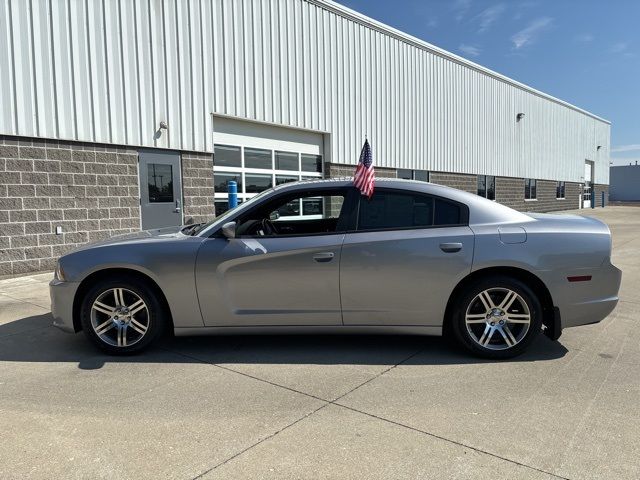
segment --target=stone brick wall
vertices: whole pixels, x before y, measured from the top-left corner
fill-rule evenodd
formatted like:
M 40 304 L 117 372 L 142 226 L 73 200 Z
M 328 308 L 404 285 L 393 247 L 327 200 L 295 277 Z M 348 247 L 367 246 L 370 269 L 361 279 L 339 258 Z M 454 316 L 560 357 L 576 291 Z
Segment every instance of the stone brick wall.
M 137 149 L 128 147 L 16 137 L 0 136 L 0 276 L 53 269 L 57 258 L 78 245 L 116 235 L 140 230 L 141 220 Z M 185 224 L 206 221 L 214 217 L 214 188 L 212 155 L 207 153 L 182 152 L 183 211 Z M 62 227 L 62 234 L 56 234 L 56 227 Z
M 429 172 L 429 182 L 454 188 L 476 194 L 477 192 L 477 175 L 452 173 L 436 172 Z
M 605 193 L 604 197 L 604 201 L 605 207 L 609 202 L 609 185 L 596 184 L 594 185 L 595 205 L 597 207 L 602 207 L 603 200 L 602 197 L 602 192 Z
M 137 154 L 135 150 L 78 143 L 8 137 L 0 137 L 0 275 L 4 275 L 53 269 L 56 258 L 78 245 L 110 236 L 140 230 L 139 192 L 137 168 Z M 62 227 L 62 234 L 56 234 L 56 227 Z
M 496 177 L 496 201 L 510 207 L 521 211 L 542 212 L 558 211 L 575 209 L 579 208 L 579 196 L 581 192 L 581 186 L 577 183 L 565 182 L 565 199 L 556 199 L 556 181 L 537 180 L 537 200 L 524 200 L 525 180 L 520 178 L 502 177 Z
M 205 222 L 215 217 L 214 201 L 213 156 L 209 153 L 200 153 L 186 152 L 182 154 L 182 176 L 183 190 L 184 222 L 187 224 Z

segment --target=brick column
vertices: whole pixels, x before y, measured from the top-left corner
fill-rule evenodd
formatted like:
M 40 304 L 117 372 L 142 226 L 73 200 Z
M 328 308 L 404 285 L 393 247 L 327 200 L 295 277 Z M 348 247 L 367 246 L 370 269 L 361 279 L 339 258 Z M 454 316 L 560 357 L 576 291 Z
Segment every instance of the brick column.
M 183 194 L 184 218 L 185 224 L 205 222 L 215 217 L 214 198 L 213 159 L 212 154 L 202 153 L 184 152 L 182 155 L 182 172 Z

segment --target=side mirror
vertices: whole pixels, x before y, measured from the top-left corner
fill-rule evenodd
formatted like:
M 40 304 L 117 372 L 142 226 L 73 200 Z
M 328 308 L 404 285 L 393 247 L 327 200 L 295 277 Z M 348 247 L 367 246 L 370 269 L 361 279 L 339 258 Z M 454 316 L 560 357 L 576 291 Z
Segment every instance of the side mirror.
M 270 213 L 269 218 L 271 221 L 275 221 L 279 219 L 280 217 L 280 215 L 278 211 L 276 210 Z
M 221 228 L 222 234 L 228 239 L 234 239 L 236 235 L 236 222 L 232 221 L 232 222 L 225 223 Z

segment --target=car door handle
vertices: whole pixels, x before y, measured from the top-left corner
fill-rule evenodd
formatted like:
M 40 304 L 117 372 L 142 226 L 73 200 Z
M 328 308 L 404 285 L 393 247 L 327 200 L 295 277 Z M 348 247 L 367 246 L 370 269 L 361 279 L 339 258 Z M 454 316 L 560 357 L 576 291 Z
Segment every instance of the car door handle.
M 448 253 L 452 253 L 460 251 L 462 248 L 462 243 L 453 242 L 451 243 L 441 243 L 440 245 L 440 249 L 444 252 Z
M 334 257 L 334 253 L 332 252 L 321 252 L 323 253 L 318 253 L 313 255 L 313 259 L 317 262 L 327 262 L 331 261 Z

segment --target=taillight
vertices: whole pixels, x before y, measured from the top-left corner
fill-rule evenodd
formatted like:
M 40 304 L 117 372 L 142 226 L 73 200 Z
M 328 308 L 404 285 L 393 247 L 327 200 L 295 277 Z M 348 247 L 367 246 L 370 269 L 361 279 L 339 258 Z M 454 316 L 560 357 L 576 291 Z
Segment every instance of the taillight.
M 593 278 L 592 277 L 591 275 L 585 275 L 583 276 L 568 276 L 567 279 L 570 282 L 578 282 L 589 281 Z

